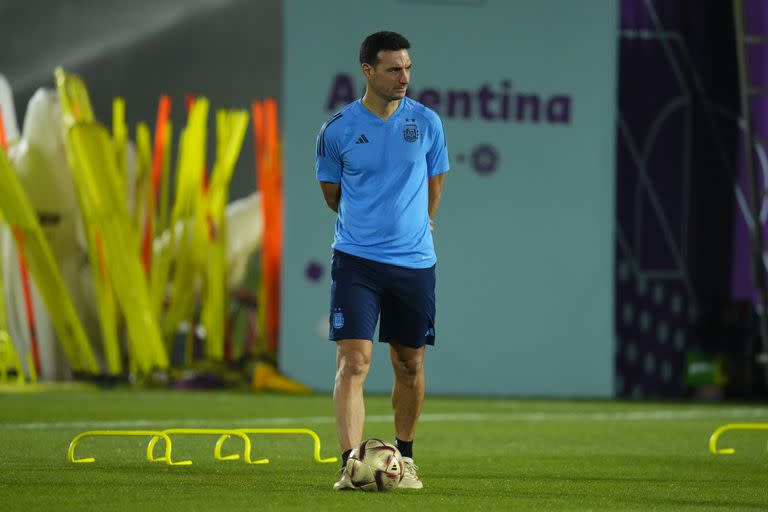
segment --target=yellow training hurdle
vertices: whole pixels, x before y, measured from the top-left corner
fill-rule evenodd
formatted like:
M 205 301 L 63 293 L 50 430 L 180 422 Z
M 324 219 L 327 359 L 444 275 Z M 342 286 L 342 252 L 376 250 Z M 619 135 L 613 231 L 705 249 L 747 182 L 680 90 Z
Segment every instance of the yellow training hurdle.
M 709 444 L 709 451 L 714 454 L 731 454 L 735 453 L 735 449 L 731 448 L 717 448 L 717 442 L 722 434 L 730 430 L 768 430 L 768 423 L 734 423 L 730 424 L 726 424 L 719 427 L 714 431 L 710 437 Z
M 244 434 L 265 435 L 308 435 L 314 440 L 313 453 L 313 457 L 316 462 L 323 463 L 332 463 L 337 462 L 337 457 L 322 458 L 320 454 L 321 448 L 321 442 L 318 435 L 312 430 L 304 428 L 246 428 L 242 429 L 237 429 L 237 431 Z M 220 454 L 221 447 L 227 436 L 222 436 L 217 442 L 217 450 Z
M 250 435 L 306 435 L 313 439 L 313 459 L 319 463 L 333 463 L 338 461 L 336 457 L 321 458 L 321 441 L 316 432 L 307 428 L 253 428 L 231 429 L 199 428 L 171 428 L 162 430 L 98 430 L 88 431 L 78 434 L 70 443 L 67 455 L 68 461 L 74 463 L 93 463 L 96 459 L 91 457 L 75 459 L 75 450 L 80 441 L 88 437 L 109 436 L 113 437 L 128 436 L 150 436 L 146 451 L 146 457 L 149 462 L 164 462 L 169 465 L 178 466 L 187 466 L 192 464 L 192 460 L 172 461 L 172 435 L 215 435 L 219 436 L 214 449 L 214 458 L 221 461 L 240 460 L 241 456 L 236 453 L 226 455 L 222 454 L 223 443 L 232 436 L 237 437 L 243 440 L 244 446 L 242 460 L 248 464 L 267 464 L 270 460 L 265 458 L 251 460 L 252 446 Z M 156 445 L 162 439 L 165 443 L 165 450 L 163 455 L 156 458 L 154 454 Z
M 152 430 L 95 430 L 84 432 L 76 436 L 70 443 L 67 455 L 68 461 L 74 463 L 91 463 L 95 461 L 95 458 L 91 457 L 76 459 L 74 455 L 76 447 L 81 440 L 88 437 L 93 437 L 108 436 L 112 437 L 133 436 L 152 436 L 152 439 L 159 438 L 165 439 L 166 444 L 164 456 L 158 458 L 154 458 L 150 450 L 147 450 L 147 460 L 151 462 L 164 462 L 169 465 L 178 466 L 187 465 L 191 465 L 192 461 L 188 460 L 173 462 L 171 457 L 172 445 L 170 437 L 163 432 Z M 154 443 L 150 446 L 154 447 Z
M 217 435 L 221 436 L 220 440 L 216 444 L 214 452 L 214 457 L 218 460 L 237 460 L 241 457 L 237 454 L 225 456 L 221 456 L 221 439 L 226 439 L 232 436 L 236 436 L 242 439 L 244 443 L 244 451 L 243 460 L 248 464 L 265 464 L 269 462 L 268 459 L 263 459 L 251 460 L 251 442 L 249 437 L 238 430 L 233 429 L 187 428 L 173 428 L 160 431 L 167 438 L 171 435 Z M 161 438 L 161 436 L 155 436 L 150 439 L 147 449 L 147 457 L 151 462 L 164 460 L 162 458 L 154 458 L 154 448 L 156 444 Z

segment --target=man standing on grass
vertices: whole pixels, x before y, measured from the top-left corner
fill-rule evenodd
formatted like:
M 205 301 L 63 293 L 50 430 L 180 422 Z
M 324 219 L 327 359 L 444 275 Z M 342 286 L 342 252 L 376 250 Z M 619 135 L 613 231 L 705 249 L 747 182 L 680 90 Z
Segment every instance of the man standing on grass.
M 396 444 L 403 456 L 405 472 L 400 488 L 419 489 L 423 487 L 413 460 L 413 440 L 425 392 L 424 361 L 425 345 L 435 345 L 435 254 L 432 235 L 432 221 L 439 204 L 445 173 L 449 168 L 446 139 L 440 118 L 435 112 L 405 96 L 411 74 L 410 43 L 402 35 L 392 32 L 377 32 L 367 37 L 360 47 L 360 65 L 368 86 L 363 98 L 344 107 L 323 125 L 317 139 L 316 172 L 327 206 L 337 213 L 333 250 L 329 338 L 337 344 L 337 364 L 333 400 L 338 435 L 342 456 L 341 479 L 333 485 L 334 490 L 354 489 L 344 468 L 350 451 L 361 443 L 365 417 L 363 386 L 369 370 L 376 324 L 381 319 L 379 341 L 388 343 L 394 375 L 392 402 L 394 412 Z

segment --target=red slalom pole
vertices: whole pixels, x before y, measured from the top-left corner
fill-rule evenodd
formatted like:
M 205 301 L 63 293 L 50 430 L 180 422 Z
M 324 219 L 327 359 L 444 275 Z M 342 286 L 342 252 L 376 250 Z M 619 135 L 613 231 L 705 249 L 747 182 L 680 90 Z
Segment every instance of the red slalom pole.
M 19 228 L 14 225 L 13 230 L 17 245 L 17 255 L 23 288 L 25 307 L 30 337 L 30 344 L 36 373 L 41 374 L 41 365 L 39 353 L 39 347 L 36 330 L 36 326 L 34 310 L 28 266 L 24 254 L 24 238 L 23 234 Z M 5 130 L 2 110 L 0 107 L 0 146 L 4 151 L 8 151 L 8 143 Z
M 19 228 L 14 226 L 13 232 L 17 245 L 17 254 L 22 281 L 25 306 L 30 337 L 30 345 L 36 372 L 40 375 L 41 369 L 41 365 L 39 353 L 39 347 L 36 330 L 36 325 L 29 272 L 26 260 L 24 256 L 24 247 L 25 241 L 23 233 Z

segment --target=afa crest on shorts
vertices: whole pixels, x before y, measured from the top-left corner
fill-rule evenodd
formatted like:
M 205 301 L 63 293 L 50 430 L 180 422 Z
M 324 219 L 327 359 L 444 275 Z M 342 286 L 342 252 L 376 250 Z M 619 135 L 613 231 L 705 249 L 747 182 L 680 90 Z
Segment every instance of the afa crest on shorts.
M 333 326 L 335 329 L 339 329 L 343 327 L 344 325 L 344 316 L 342 312 L 341 311 L 337 311 L 333 313 L 332 318 L 332 322 Z
M 406 119 L 406 125 L 405 123 L 403 134 L 405 141 L 410 142 L 414 142 L 418 139 L 419 135 L 419 131 L 414 119 Z

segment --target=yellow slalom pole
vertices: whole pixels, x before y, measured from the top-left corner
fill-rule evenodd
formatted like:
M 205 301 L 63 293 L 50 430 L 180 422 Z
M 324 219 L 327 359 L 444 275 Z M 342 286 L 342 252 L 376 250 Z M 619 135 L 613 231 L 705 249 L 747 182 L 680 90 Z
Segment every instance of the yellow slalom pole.
M 94 226 L 88 226 L 89 236 L 89 251 L 92 263 L 91 267 L 98 307 L 103 346 L 107 365 L 107 370 L 110 375 L 117 376 L 122 373 L 122 365 L 120 355 L 118 324 L 118 312 L 113 287 L 107 269 L 107 265 L 103 243 L 103 238 Z
M 166 296 L 168 275 L 170 270 L 173 226 L 169 226 L 169 199 L 168 195 L 170 167 L 170 160 L 172 141 L 172 124 L 169 120 L 165 125 L 165 145 L 163 159 L 163 167 L 159 190 L 159 210 L 156 224 L 156 233 L 164 237 L 166 233 L 170 238 L 165 250 L 158 255 L 152 255 L 152 271 L 150 275 L 150 291 L 152 311 L 158 321 L 162 316 L 163 302 Z
M 90 122 L 94 120 L 94 116 L 92 106 L 85 86 L 82 80 L 78 75 L 68 74 L 61 67 L 57 67 L 54 73 L 56 81 L 65 126 L 69 126 L 75 122 L 81 121 Z
M 139 367 L 145 373 L 154 367 L 165 369 L 168 365 L 167 355 L 162 343 L 159 330 L 151 312 L 148 289 L 138 256 L 138 241 L 132 228 L 124 198 L 118 192 L 114 178 L 117 174 L 114 153 L 110 151 L 109 138 L 104 129 L 95 123 L 76 123 L 67 133 L 66 144 L 72 167 L 78 169 L 74 174 L 80 178 L 79 187 L 84 188 L 95 214 L 91 222 L 97 222 L 101 231 L 106 263 L 121 307 L 125 315 L 127 326 Z
M 164 334 L 170 339 L 182 321 L 191 321 L 194 313 L 196 287 L 199 283 L 199 260 L 204 259 L 206 255 L 196 251 L 200 246 L 199 240 L 203 231 L 205 218 L 200 213 L 201 181 L 205 163 L 205 151 L 207 136 L 207 123 L 209 104 L 206 98 L 198 98 L 191 108 L 188 123 L 182 135 L 175 201 L 172 214 L 171 229 L 172 233 L 179 225 L 180 232 L 178 240 L 170 250 L 174 252 L 175 264 L 171 301 L 164 317 Z
M 207 351 L 209 359 L 221 361 L 224 356 L 224 323 L 227 306 L 226 287 L 226 234 L 225 211 L 228 195 L 228 189 L 234 169 L 242 147 L 248 124 L 248 114 L 244 111 L 234 112 L 218 111 L 217 116 L 217 128 L 220 134 L 217 138 L 217 157 L 212 174 L 205 203 L 207 210 L 206 218 L 211 224 L 209 234 L 207 251 L 209 255 L 206 266 L 206 297 L 203 305 L 202 320 L 206 330 Z
M 121 97 L 116 97 L 113 100 L 112 137 L 117 163 L 119 183 L 122 190 L 126 190 L 127 166 L 127 126 L 125 120 L 125 100 Z
M 28 352 L 27 357 L 27 365 L 29 376 L 30 383 L 38 383 L 38 377 L 35 363 L 32 354 Z
M 95 123 L 84 83 L 76 75 L 69 75 L 59 68 L 56 72 L 56 81 L 67 126 L 65 145 L 78 192 L 78 197 L 87 224 L 93 227 L 101 237 L 101 255 L 105 264 L 107 278 L 113 287 L 121 309 L 125 316 L 130 342 L 131 362 L 139 371 L 147 373 L 154 368 L 165 369 L 169 363 L 156 321 L 151 312 L 148 289 L 139 258 L 137 233 L 128 210 L 124 187 L 120 186 L 120 173 L 112 141 L 104 128 Z
M 136 174 L 134 187 L 135 191 L 132 222 L 136 238 L 140 239 L 142 226 L 144 221 L 143 216 L 146 211 L 146 203 L 149 199 L 149 195 L 151 192 L 151 186 L 150 182 L 151 176 L 151 139 L 148 124 L 141 122 L 137 124 L 136 133 L 136 139 L 137 159 Z
M 221 123 L 228 137 L 222 142 L 221 154 L 217 161 L 213 172 L 210 186 L 211 208 L 212 213 L 219 217 L 223 217 L 226 206 L 228 195 L 228 187 L 232 177 L 235 166 L 238 160 L 248 125 L 248 113 L 244 111 L 236 111 L 225 114 L 225 120 Z

